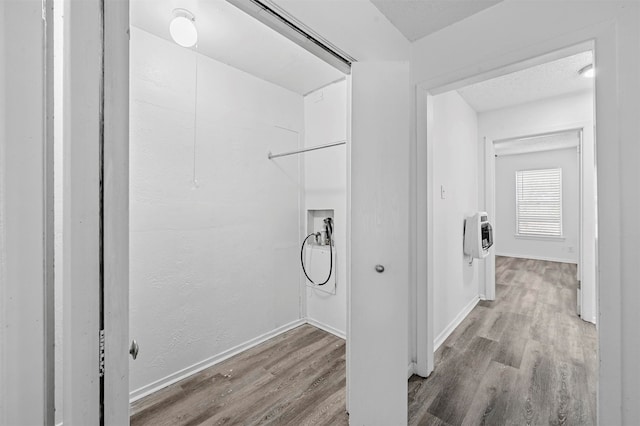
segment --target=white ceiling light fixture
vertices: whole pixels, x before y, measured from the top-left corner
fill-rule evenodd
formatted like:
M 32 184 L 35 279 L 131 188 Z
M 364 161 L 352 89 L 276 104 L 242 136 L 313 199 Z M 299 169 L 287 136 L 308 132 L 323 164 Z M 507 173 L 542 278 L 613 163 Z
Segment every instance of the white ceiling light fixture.
M 172 39 L 179 45 L 185 47 L 192 47 L 197 43 L 198 37 L 197 30 L 195 24 L 195 17 L 191 12 L 185 9 L 178 8 L 173 10 L 173 18 L 170 23 L 169 29 Z
M 593 78 L 595 75 L 595 70 L 593 66 L 593 64 L 589 64 L 578 71 L 578 74 L 585 78 Z

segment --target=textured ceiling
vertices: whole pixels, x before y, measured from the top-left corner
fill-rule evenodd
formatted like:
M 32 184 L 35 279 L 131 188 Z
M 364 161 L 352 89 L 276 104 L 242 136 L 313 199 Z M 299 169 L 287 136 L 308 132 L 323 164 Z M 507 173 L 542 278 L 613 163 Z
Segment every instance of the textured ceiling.
M 411 44 L 405 37 L 385 16 L 375 5 L 368 0 L 263 0 L 269 4 L 277 6 L 277 9 L 284 10 L 288 16 L 292 16 L 297 21 L 303 23 L 315 33 L 359 61 L 405 61 L 411 56 Z
M 503 0 L 370 0 L 405 37 L 412 42 L 473 15 L 502 1 Z
M 557 96 L 583 91 L 593 90 L 593 79 L 581 77 L 578 72 L 581 68 L 593 62 L 592 52 L 588 51 L 540 65 L 468 86 L 457 91 L 473 109 L 480 112 L 504 108 L 520 104 Z
M 196 50 L 200 53 L 265 80 L 300 94 L 305 94 L 329 83 L 344 77 L 342 73 L 307 51 L 233 6 L 224 0 L 132 0 L 130 4 L 131 16 L 131 25 L 171 41 L 168 29 L 174 8 L 186 8 L 195 15 L 199 38 Z

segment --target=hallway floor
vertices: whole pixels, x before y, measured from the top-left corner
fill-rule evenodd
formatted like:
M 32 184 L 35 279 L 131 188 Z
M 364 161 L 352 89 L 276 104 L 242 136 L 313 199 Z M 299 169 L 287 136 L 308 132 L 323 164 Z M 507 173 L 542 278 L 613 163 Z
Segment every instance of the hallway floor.
M 480 301 L 469 315 L 436 352 L 434 373 L 426 380 L 413 375 L 409 382 L 409 423 L 423 425 L 593 425 L 596 421 L 597 336 L 595 326 L 580 319 L 576 314 L 576 265 L 505 257 L 496 257 L 496 301 Z
M 414 375 L 409 381 L 409 425 L 594 425 L 596 417 L 597 340 L 595 327 L 575 315 L 577 281 L 575 265 L 541 261 L 496 257 L 496 301 L 481 301 L 437 351 L 435 372 L 426 380 Z M 147 425 L 348 425 L 348 416 L 345 411 L 345 341 L 309 325 L 302 325 L 132 404 L 131 425 Z

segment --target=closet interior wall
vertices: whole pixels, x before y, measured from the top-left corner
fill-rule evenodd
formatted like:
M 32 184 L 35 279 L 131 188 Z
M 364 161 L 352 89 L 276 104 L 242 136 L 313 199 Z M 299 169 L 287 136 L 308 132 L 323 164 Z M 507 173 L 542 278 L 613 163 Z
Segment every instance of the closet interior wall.
M 304 167 L 304 205 L 306 210 L 334 210 L 334 236 L 336 264 L 335 263 L 336 290 L 334 295 L 312 287 L 306 286 L 306 314 L 309 322 L 342 337 L 346 337 L 347 291 L 346 238 L 347 234 L 347 145 L 341 145 L 302 154 Z M 304 147 L 311 147 L 347 139 L 347 96 L 348 84 L 346 79 L 314 91 L 304 97 L 304 120 L 305 128 Z
M 130 336 L 140 344 L 139 359 L 130 362 L 131 398 L 136 399 L 217 361 L 252 343 L 299 323 L 301 291 L 299 270 L 301 178 L 298 155 L 268 161 L 266 153 L 298 149 L 304 125 L 304 104 L 302 96 L 134 27 L 131 31 L 130 236 Z

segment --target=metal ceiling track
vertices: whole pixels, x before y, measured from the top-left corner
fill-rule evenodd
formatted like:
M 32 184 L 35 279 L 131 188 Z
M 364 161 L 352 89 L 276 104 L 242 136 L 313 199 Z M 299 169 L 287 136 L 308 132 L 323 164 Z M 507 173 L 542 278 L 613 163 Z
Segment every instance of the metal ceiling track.
M 271 1 L 267 0 L 226 0 L 231 4 L 258 20 L 321 59 L 347 75 L 351 73 L 351 64 L 356 60 L 314 32 Z

